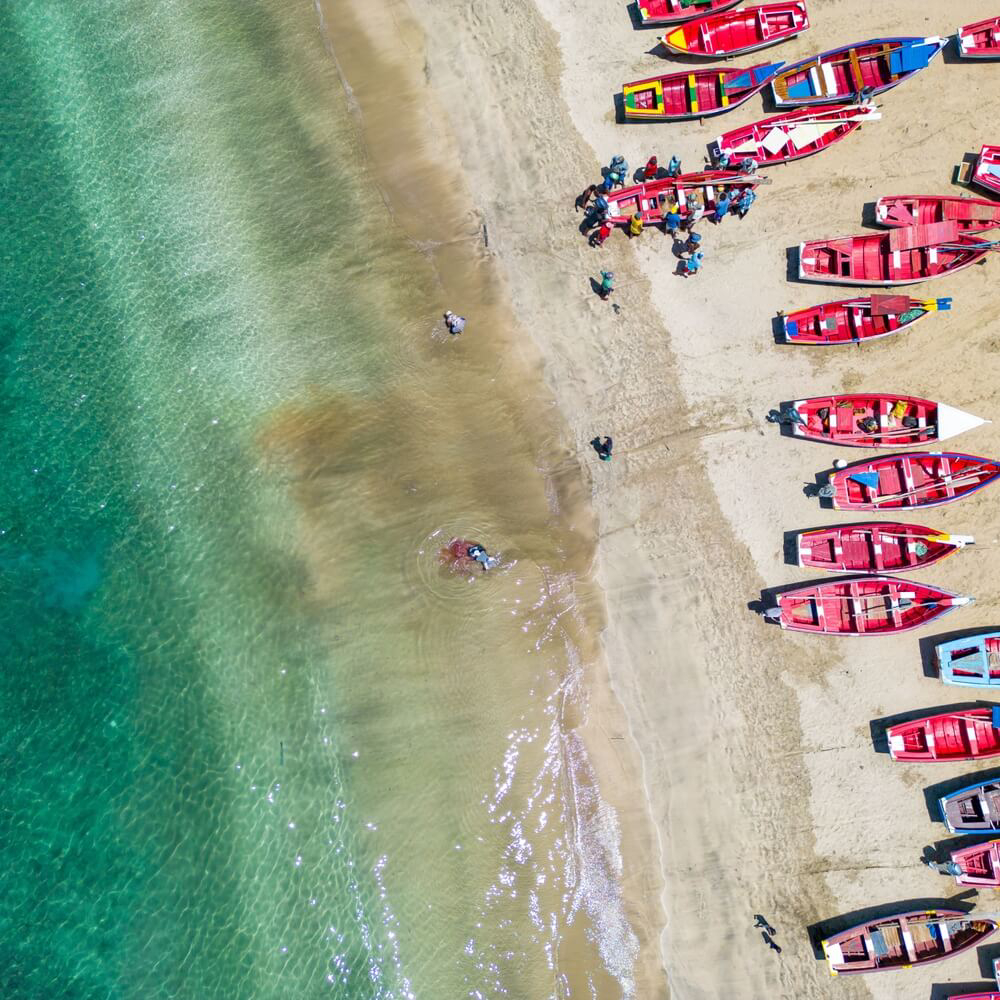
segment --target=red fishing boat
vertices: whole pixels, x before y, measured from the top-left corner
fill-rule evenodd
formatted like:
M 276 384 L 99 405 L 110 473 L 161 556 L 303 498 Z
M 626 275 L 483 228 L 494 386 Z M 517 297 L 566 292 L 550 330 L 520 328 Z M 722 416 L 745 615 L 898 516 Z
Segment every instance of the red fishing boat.
M 707 57 L 726 57 L 754 51 L 782 42 L 806 30 L 810 25 L 804 0 L 791 0 L 791 2 L 773 3 L 710 15 L 686 22 L 659 39 L 665 47 L 680 54 Z
M 872 97 L 898 85 L 928 65 L 947 43 L 947 38 L 932 36 L 927 38 L 911 37 L 879 38 L 837 48 L 786 67 L 775 77 L 772 86 L 775 102 L 783 106 L 801 106 L 851 101 L 864 91 Z
M 1000 840 L 992 840 L 985 843 L 980 843 L 950 852 L 950 860 L 961 869 L 961 873 L 955 876 L 957 884 L 967 886 L 1000 888 Z
M 972 598 L 957 595 L 933 586 L 887 576 L 867 576 L 841 580 L 822 581 L 802 585 L 775 595 L 775 606 L 763 612 L 766 618 L 777 621 L 783 629 L 834 635 L 874 635 L 898 633 L 922 626 L 961 606 L 971 603 Z
M 974 708 L 928 716 L 889 727 L 887 733 L 889 752 L 892 759 L 900 761 L 961 761 L 982 759 L 1000 755 L 1000 706 L 994 707 Z
M 958 226 L 960 232 L 980 232 L 1000 227 L 1000 203 L 984 199 L 974 199 L 958 196 L 927 196 L 901 195 L 880 197 L 875 206 L 876 220 L 883 226 L 894 228 L 954 221 Z
M 798 159 L 817 153 L 842 139 L 858 128 L 865 122 L 878 120 L 882 117 L 873 104 L 847 104 L 817 109 L 801 108 L 759 121 L 723 134 L 710 144 L 710 151 L 715 160 L 725 153 L 734 158 L 752 157 L 761 168 Z
M 957 32 L 959 53 L 962 57 L 983 59 L 1000 57 L 1000 15 L 961 27 Z
M 938 909 L 902 913 L 870 921 L 833 935 L 821 942 L 832 975 L 867 973 L 930 964 L 975 947 L 996 930 L 998 925 L 993 920 L 952 909 Z
M 955 221 L 941 223 L 893 229 L 888 232 L 805 242 L 799 246 L 799 280 L 841 284 L 868 285 L 893 285 L 914 283 L 961 270 L 985 258 L 995 244 L 960 231 Z
M 892 522 L 870 522 L 861 524 L 837 526 L 801 532 L 796 541 L 799 566 L 844 573 L 893 573 L 924 568 L 975 542 L 972 537 L 943 534 L 925 526 Z
M 663 75 L 623 84 L 624 118 L 631 121 L 658 121 L 702 118 L 732 110 L 763 89 L 785 63 L 764 63 L 745 69 L 726 70 L 715 68 Z
M 973 182 L 995 194 L 1000 194 L 1000 145 L 984 145 L 978 157 L 972 177 Z
M 758 175 L 744 174 L 737 171 L 711 170 L 694 173 L 682 174 L 675 178 L 663 178 L 612 191 L 608 196 L 608 219 L 614 224 L 625 225 L 634 214 L 639 214 L 645 224 L 660 224 L 671 204 L 677 204 L 682 215 L 686 212 L 686 196 L 689 191 L 695 191 L 703 205 L 713 203 L 718 192 L 723 189 L 736 196 L 748 188 L 752 188 L 766 180 Z
M 868 462 L 857 463 L 833 472 L 820 495 L 831 499 L 834 508 L 844 510 L 901 510 L 938 506 L 972 494 L 1000 477 L 1000 462 L 959 453 L 939 452 L 917 452 L 882 457 Z
M 854 344 L 864 340 L 878 339 L 907 328 L 932 312 L 947 310 L 951 307 L 951 298 L 920 300 L 903 295 L 873 295 L 822 304 L 791 312 L 782 317 L 784 340 L 790 344 L 829 346 L 841 344 Z
M 671 25 L 709 14 L 719 13 L 736 6 L 742 0 L 639 0 L 638 13 L 640 21 L 644 26 Z
M 975 428 L 987 421 L 948 405 L 913 396 L 876 393 L 860 393 L 808 398 L 795 401 L 783 411 L 792 420 L 781 424 L 794 436 L 849 447 L 902 448 L 946 439 Z

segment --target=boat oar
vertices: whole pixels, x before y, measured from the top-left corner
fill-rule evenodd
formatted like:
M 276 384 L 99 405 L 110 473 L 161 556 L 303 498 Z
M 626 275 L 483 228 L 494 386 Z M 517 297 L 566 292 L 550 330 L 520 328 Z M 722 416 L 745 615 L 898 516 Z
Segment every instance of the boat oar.
M 869 438 L 876 439 L 902 437 L 908 435 L 920 435 L 924 433 L 936 432 L 936 425 L 931 424 L 923 427 L 910 428 L 906 427 L 892 428 L 882 431 L 862 432 L 846 435 L 840 435 L 832 439 L 843 441 Z M 828 432 L 832 438 L 832 432 Z
M 936 481 L 930 482 L 903 492 L 883 497 L 877 497 L 872 502 L 876 505 L 896 500 L 901 500 L 917 494 L 947 485 L 953 486 L 970 484 L 978 480 L 982 474 L 989 474 L 990 470 L 986 467 L 979 467 L 967 471 L 954 478 L 947 484 Z

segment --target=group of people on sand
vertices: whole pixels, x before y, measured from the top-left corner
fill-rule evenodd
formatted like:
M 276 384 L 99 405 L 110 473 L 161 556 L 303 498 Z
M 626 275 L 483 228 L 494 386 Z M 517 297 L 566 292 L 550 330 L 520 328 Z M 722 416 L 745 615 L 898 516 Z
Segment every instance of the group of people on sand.
M 669 200 L 666 192 L 659 197 L 664 233 L 677 241 L 679 231 L 687 236 L 679 251 L 678 273 L 685 277 L 699 273 L 704 259 L 701 236 L 694 228 L 707 215 L 716 226 L 732 213 L 744 218 L 756 200 L 756 194 L 750 186 L 734 195 L 726 188 L 720 189 L 716 198 L 709 205 L 695 190 L 687 191 L 683 206 L 677 200 Z M 625 187 L 630 166 L 622 155 L 616 154 L 602 173 L 602 182 L 588 186 L 576 200 L 576 208 L 587 212 L 582 229 L 590 230 L 589 245 L 601 248 L 611 234 L 615 224 L 611 221 L 609 196 L 616 187 Z M 656 179 L 675 178 L 681 174 L 681 159 L 674 154 L 665 168 L 660 167 L 657 156 L 652 155 L 641 170 L 636 171 L 633 180 L 640 182 Z M 640 236 L 647 223 L 641 212 L 635 212 L 628 220 L 625 229 L 630 240 Z M 603 270 L 599 293 L 602 299 L 608 299 L 613 291 L 613 273 Z M 749 175 L 756 173 L 757 163 L 751 158 L 744 158 L 737 166 L 739 172 Z M 716 169 L 733 169 L 731 158 L 723 153 L 715 164 Z

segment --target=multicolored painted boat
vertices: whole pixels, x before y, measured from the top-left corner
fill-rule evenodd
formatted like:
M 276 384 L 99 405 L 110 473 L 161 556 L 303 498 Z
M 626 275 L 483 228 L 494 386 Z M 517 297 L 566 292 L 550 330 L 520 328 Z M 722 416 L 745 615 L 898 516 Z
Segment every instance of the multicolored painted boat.
M 828 240 L 808 241 L 800 245 L 798 273 L 800 280 L 852 285 L 898 285 L 915 283 L 962 270 L 985 258 L 998 245 L 961 231 L 955 221 L 893 229 L 886 233 L 865 234 Z
M 967 786 L 938 798 L 938 804 L 941 817 L 948 830 L 953 833 L 979 835 L 1000 833 L 1000 780 L 990 779 Z
M 860 524 L 835 526 L 802 532 L 795 538 L 798 566 L 843 573 L 863 573 L 886 574 L 922 569 L 975 542 L 972 537 L 945 534 L 921 525 L 892 522 L 870 522 Z
M 659 39 L 663 46 L 679 54 L 706 57 L 728 57 L 758 50 L 785 41 L 808 29 L 809 21 L 805 0 L 790 0 L 790 2 L 771 3 L 710 15 L 687 21 Z
M 706 205 L 713 203 L 718 191 L 725 190 L 737 196 L 746 189 L 755 187 L 766 180 L 758 175 L 741 173 L 737 171 L 710 170 L 701 172 L 682 174 L 675 178 L 662 178 L 613 191 L 607 196 L 609 221 L 617 225 L 625 225 L 633 215 L 639 214 L 645 224 L 658 224 L 663 222 L 664 215 L 671 204 L 677 203 L 683 216 L 685 212 L 686 196 L 689 191 L 697 192 L 701 201 Z
M 736 6 L 742 0 L 687 0 L 639 0 L 638 7 L 639 20 L 643 26 L 672 25 L 710 14 L 720 13 Z
M 881 575 L 810 583 L 774 594 L 775 607 L 764 612 L 766 618 L 778 622 L 783 629 L 832 635 L 884 635 L 908 631 L 930 623 L 957 608 L 972 603 L 972 598 L 955 594 L 930 585 Z
M 974 916 L 955 909 L 937 909 L 906 912 L 867 922 L 834 935 L 822 941 L 822 947 L 832 975 L 867 973 L 931 964 L 975 947 L 997 930 L 998 924 L 991 919 Z
M 940 678 L 944 683 L 952 685 L 978 687 L 1000 687 L 1000 632 L 989 632 L 943 642 L 935 646 L 935 656 Z
M 761 64 L 744 69 L 725 70 L 714 68 L 662 75 L 624 84 L 622 90 L 623 95 L 624 117 L 630 121 L 665 121 L 703 118 L 727 112 L 740 105 L 764 88 L 785 63 L 781 62 Z
M 772 86 L 775 102 L 780 106 L 802 106 L 851 101 L 864 92 L 867 96 L 874 96 L 898 85 L 926 67 L 948 42 L 947 38 L 931 36 L 880 38 L 840 47 L 788 66 L 775 77 Z
M 801 108 L 735 129 L 720 136 L 708 145 L 714 161 L 725 154 L 735 158 L 752 157 L 759 167 L 766 167 L 810 156 L 836 143 L 860 127 L 865 122 L 879 120 L 881 115 L 872 103 L 838 105 L 822 109 Z
M 976 707 L 958 711 L 930 715 L 889 727 L 886 731 L 890 756 L 893 760 L 915 762 L 966 761 L 983 759 L 1000 756 L 1000 705 L 987 707 Z
M 885 227 L 896 228 L 955 221 L 960 232 L 972 233 L 981 232 L 1000 227 L 1000 202 L 956 196 L 901 195 L 880 197 L 875 206 L 876 221 Z
M 873 295 L 821 304 L 782 315 L 782 325 L 785 342 L 789 344 L 828 346 L 857 343 L 881 338 L 908 328 L 932 312 L 950 310 L 951 298 L 925 299 L 913 299 L 904 295 Z
M 1000 195 L 1000 145 L 984 145 L 981 150 L 972 175 L 972 181 L 981 187 L 995 194 Z
M 882 457 L 834 471 L 820 495 L 831 499 L 833 508 L 843 510 L 895 510 L 918 509 L 942 505 L 972 494 L 1000 478 L 1000 462 L 960 453 L 942 452 L 916 452 Z
M 957 36 L 959 53 L 963 58 L 983 59 L 1000 58 L 1000 15 L 967 25 L 958 29 Z
M 992 840 L 955 850 L 950 853 L 950 862 L 960 870 L 954 876 L 958 885 L 964 886 L 1000 888 L 1000 840 Z
M 793 436 L 848 447 L 889 448 L 904 448 L 946 439 L 978 427 L 988 421 L 948 405 L 908 395 L 877 393 L 859 393 L 807 398 L 793 401 L 790 412 L 794 421 L 781 426 Z

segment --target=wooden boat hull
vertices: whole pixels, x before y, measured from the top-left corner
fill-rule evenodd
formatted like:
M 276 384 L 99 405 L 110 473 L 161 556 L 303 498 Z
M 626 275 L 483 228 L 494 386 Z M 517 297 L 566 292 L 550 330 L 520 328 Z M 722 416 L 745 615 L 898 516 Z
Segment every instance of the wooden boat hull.
M 713 0 L 693 6 L 683 7 L 679 0 L 639 0 L 638 7 L 639 20 L 643 26 L 673 25 L 711 14 L 717 14 L 736 6 L 742 0 Z
M 1000 196 L 1000 145 L 984 145 L 979 154 L 972 177 L 973 182 L 982 188 Z
M 1000 477 L 1000 462 L 960 453 L 944 452 L 916 452 L 906 454 L 885 456 L 834 471 L 829 478 L 834 509 L 873 511 L 919 509 L 942 505 L 972 494 Z
M 733 171 L 706 171 L 650 181 L 615 191 L 608 195 L 608 220 L 617 225 L 626 225 L 634 214 L 639 214 L 647 225 L 661 224 L 665 213 L 672 203 L 676 203 L 682 216 L 686 215 L 686 196 L 689 191 L 696 191 L 700 200 L 706 207 L 714 203 L 718 191 L 724 189 L 737 196 L 743 191 L 756 186 L 764 180 L 760 176 L 743 174 Z
M 846 447 L 889 448 L 904 448 L 946 439 L 980 426 L 985 420 L 948 405 L 916 397 L 896 394 L 871 393 L 835 395 L 797 400 L 791 404 L 798 422 L 782 425 L 793 436 Z M 869 431 L 862 426 L 865 420 L 875 420 L 878 429 Z
M 989 632 L 944 642 L 935 646 L 935 658 L 940 678 L 945 684 L 982 688 L 1000 688 L 1000 632 Z
M 831 572 L 887 574 L 923 569 L 974 542 L 971 537 L 944 534 L 926 526 L 896 522 L 868 522 L 854 525 L 842 525 L 802 532 L 796 538 L 797 561 L 800 567 L 824 570 Z
M 957 35 L 959 55 L 964 58 L 975 59 L 991 59 L 1000 58 L 1000 16 L 963 26 L 958 29 Z
M 862 924 L 834 935 L 822 941 L 822 947 L 832 975 L 867 973 L 930 964 L 975 947 L 996 930 L 998 925 L 992 920 L 951 909 L 906 912 Z
M 789 344 L 816 346 L 835 346 L 882 338 L 910 327 L 932 312 L 951 309 L 951 298 L 920 300 L 903 295 L 873 295 L 826 303 L 791 312 L 782 316 L 782 328 L 785 342 Z
M 785 63 L 761 63 L 746 69 L 695 69 L 689 72 L 667 74 L 626 83 L 622 87 L 624 116 L 627 121 L 662 121 L 694 119 L 716 115 L 732 110 L 763 89 Z
M 991 779 L 966 786 L 939 798 L 938 805 L 941 819 L 951 833 L 982 835 L 1000 833 L 1000 781 Z
M 961 874 L 955 876 L 957 884 L 963 886 L 1000 888 L 1000 839 L 986 842 L 955 850 L 950 853 L 950 860 L 961 868 Z
M 893 229 L 885 233 L 866 234 L 829 240 L 810 241 L 800 244 L 798 272 L 800 280 L 847 285 L 900 285 L 916 283 L 962 270 L 985 258 L 992 248 L 990 243 L 970 234 L 960 233 L 956 222 Z
M 957 196 L 932 196 L 901 195 L 880 197 L 876 203 L 875 210 L 876 221 L 885 227 L 898 228 L 954 221 L 960 232 L 974 233 L 986 231 L 1000 227 L 1000 203 L 982 199 L 974 199 Z
M 782 629 L 830 635 L 879 635 L 899 633 L 923 626 L 959 607 L 971 603 L 971 599 L 932 586 L 888 576 L 880 575 L 811 583 L 775 594 L 775 603 L 780 612 L 779 623 Z
M 880 38 L 837 48 L 786 67 L 774 78 L 772 88 L 776 104 L 787 107 L 816 105 L 849 101 L 864 90 L 876 95 L 898 85 L 926 67 L 949 40 L 936 36 Z
M 995 715 L 993 708 L 971 708 L 966 710 L 931 715 L 889 727 L 887 731 L 889 754 L 893 760 L 914 762 L 967 761 L 992 758 L 1000 755 L 1000 705 Z
M 721 135 L 710 144 L 710 152 L 715 161 L 724 153 L 733 158 L 752 157 L 760 169 L 813 155 L 840 141 L 867 121 L 879 120 L 881 116 L 873 104 L 847 104 L 818 109 L 801 108 L 762 120 Z
M 808 29 L 809 21 L 805 0 L 791 0 L 791 2 L 770 3 L 698 18 L 686 22 L 660 38 L 661 45 L 677 54 L 716 58 L 726 58 L 759 50 L 787 40 Z

